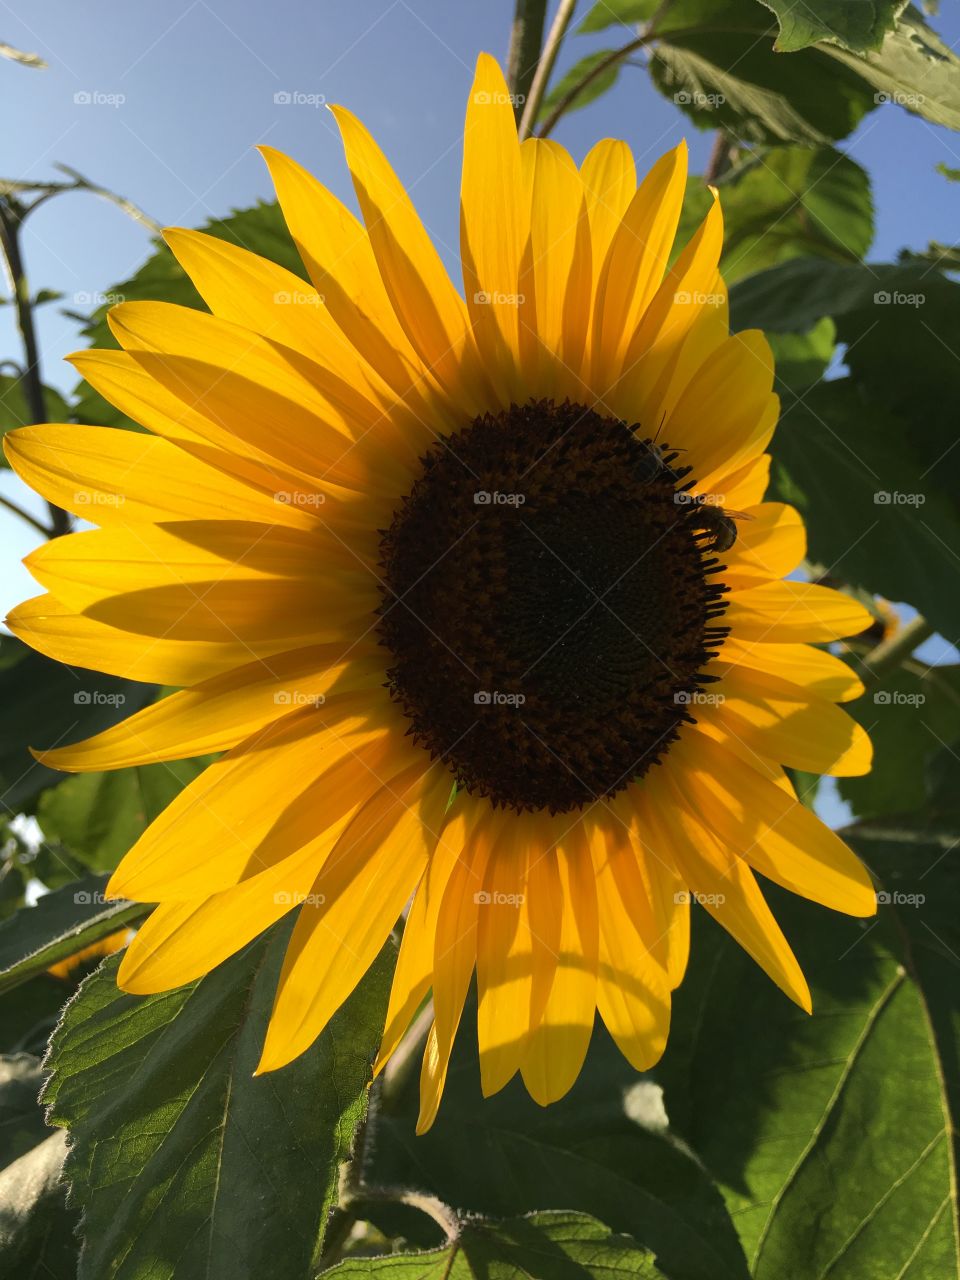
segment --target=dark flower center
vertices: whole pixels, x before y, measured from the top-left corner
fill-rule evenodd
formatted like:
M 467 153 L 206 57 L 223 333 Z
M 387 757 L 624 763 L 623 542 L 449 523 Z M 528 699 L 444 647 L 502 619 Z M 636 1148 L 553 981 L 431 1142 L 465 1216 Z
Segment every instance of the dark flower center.
M 419 743 L 450 766 L 459 787 L 515 809 L 571 810 L 620 790 L 663 757 L 683 721 L 690 721 L 705 679 L 702 669 L 726 632 L 716 621 L 724 607 L 710 533 L 683 499 L 685 468 L 675 466 L 678 455 L 644 437 L 640 429 L 575 404 L 540 401 L 481 418 L 434 446 L 422 460 L 423 472 L 398 508 L 381 542 L 383 583 L 378 635 L 392 656 L 387 680 Z

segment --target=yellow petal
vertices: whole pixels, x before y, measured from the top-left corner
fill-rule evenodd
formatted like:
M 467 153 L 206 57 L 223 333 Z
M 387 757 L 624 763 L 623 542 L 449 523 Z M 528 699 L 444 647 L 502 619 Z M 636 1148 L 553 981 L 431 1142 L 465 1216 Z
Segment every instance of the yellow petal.
M 624 900 L 620 882 L 612 867 L 611 852 L 618 842 L 605 826 L 598 825 L 589 833 L 599 912 L 599 951 L 597 985 L 597 1002 L 601 1018 L 623 1054 L 637 1070 L 644 1071 L 657 1062 L 665 1049 L 670 1020 L 670 992 L 665 972 L 655 959 L 649 933 L 642 935 Z M 625 832 L 619 839 L 628 840 Z
M 548 999 L 538 1022 L 532 1027 L 524 1047 L 521 1068 L 525 1086 L 538 1104 L 547 1105 L 565 1095 L 574 1083 L 584 1062 L 595 1022 L 598 935 L 599 931 L 595 883 L 587 849 L 583 841 L 566 833 L 556 850 L 558 887 L 559 942 Z
M 758 504 L 762 499 L 768 487 L 771 460 L 769 455 L 764 454 L 731 472 L 721 475 L 717 481 L 717 491 L 725 494 L 729 506 L 734 509 L 743 510 Z
M 283 638 L 248 640 L 232 635 L 210 642 L 186 642 L 166 637 L 149 638 L 110 626 L 79 614 L 49 595 L 41 595 L 21 603 L 7 616 L 6 623 L 12 632 L 39 652 L 68 665 L 97 670 L 146 683 L 188 686 L 247 663 L 252 659 L 265 658 L 289 646 Z
M 875 892 L 868 871 L 848 848 L 816 815 L 755 769 L 693 726 L 671 747 L 670 762 L 679 789 L 717 838 L 766 876 L 801 896 L 854 916 L 869 916 L 876 912 Z
M 537 814 L 520 814 L 505 822 L 487 863 L 479 905 L 477 944 L 478 1024 L 481 1082 L 484 1097 L 501 1090 L 519 1069 L 524 1043 L 529 1029 L 533 981 L 534 952 L 530 929 L 528 869 L 530 859 L 539 853 L 538 826 L 547 826 Z
M 802 520 L 796 509 L 781 503 L 763 503 L 744 511 L 745 520 L 736 516 L 737 539 L 733 547 L 721 555 L 725 566 L 722 581 L 732 588 L 757 585 L 772 578 L 782 578 L 796 569 L 806 554 L 806 531 Z M 712 497 L 716 504 L 729 509 L 733 508 L 726 494 L 718 493 Z
M 399 748 L 389 727 L 366 727 L 359 721 L 318 730 L 309 709 L 278 722 L 214 763 L 180 792 L 127 853 L 108 883 L 108 896 L 151 902 L 202 897 L 231 886 L 285 859 L 369 796 L 396 772 L 409 765 L 409 756 Z
M 779 676 L 762 671 L 734 668 L 710 687 L 710 693 L 721 700 L 704 707 L 704 714 L 732 736 L 740 739 L 749 747 L 789 767 L 837 776 L 858 776 L 869 771 L 872 761 L 872 745 L 866 733 L 850 716 L 830 702 Z
M 190 689 L 171 694 L 101 733 L 77 743 L 37 753 L 38 760 L 52 768 L 82 773 L 198 756 L 231 748 L 272 722 L 304 708 L 314 708 L 317 727 L 343 719 L 344 709 L 356 715 L 358 690 L 374 705 L 380 700 L 383 677 L 383 659 L 374 654 L 361 659 L 354 651 L 347 655 L 339 644 L 290 651 L 236 668 Z
M 528 233 L 529 215 L 522 201 L 520 151 L 510 94 L 499 66 L 489 54 L 479 54 L 465 119 L 460 207 L 460 244 L 467 309 L 481 357 L 505 405 L 525 398 L 519 367 L 520 257 Z
M 727 930 L 788 996 L 809 1013 L 812 1007 L 809 989 L 798 962 L 763 897 L 750 868 L 737 856 L 717 843 L 705 825 L 687 807 L 677 790 L 666 781 L 660 792 L 664 824 L 672 837 L 675 856 L 696 899 Z
M 464 301 L 459 297 L 403 186 L 368 131 L 347 109 L 335 105 L 331 109 L 339 126 L 354 186 L 380 274 L 394 311 L 418 356 L 447 390 L 458 388 L 462 381 L 462 363 L 474 361 Z
M 761 642 L 742 642 L 729 636 L 724 642 L 717 657 L 715 669 L 719 675 L 734 667 L 769 673 L 795 682 L 817 695 L 834 702 L 845 702 L 860 696 L 864 691 L 864 685 L 849 664 L 825 650 L 802 644 L 765 644 Z
M 346 828 L 320 872 L 302 909 L 288 946 L 257 1075 L 283 1066 L 308 1049 L 355 987 L 378 954 L 412 892 L 436 842 L 450 790 L 450 775 L 444 766 L 416 764 L 379 790 L 361 809 Z
M 734 639 L 750 642 L 765 641 L 769 643 L 805 641 L 810 642 L 827 641 L 858 634 L 872 625 L 872 617 L 866 608 L 846 594 L 815 584 L 790 581 L 769 583 L 731 593 L 723 617 L 724 624 L 730 626 Z
M 605 259 L 599 270 L 592 339 L 594 385 L 602 390 L 616 380 L 632 336 L 662 282 L 675 236 L 686 183 L 687 143 L 682 142 L 654 165 L 634 195 L 613 236 Z

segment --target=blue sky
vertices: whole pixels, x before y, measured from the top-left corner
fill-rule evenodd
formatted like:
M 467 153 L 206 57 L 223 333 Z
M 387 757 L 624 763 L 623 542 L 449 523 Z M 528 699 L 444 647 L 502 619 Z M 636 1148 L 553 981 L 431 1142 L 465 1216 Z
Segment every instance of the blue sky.
M 4 40 L 42 55 L 50 65 L 43 73 L 0 63 L 4 120 L 18 123 L 4 131 L 2 176 L 50 179 L 59 160 L 129 197 L 164 224 L 195 225 L 271 194 L 264 166 L 253 148 L 262 141 L 291 152 L 347 201 L 354 203 L 331 115 L 305 99 L 345 103 L 366 121 L 393 161 L 457 279 L 457 203 L 464 104 L 478 50 L 505 55 L 513 4 L 505 0 L 468 4 L 439 0 L 363 0 L 309 3 L 304 0 L 181 0 L 163 5 L 128 4 L 113 0 L 49 0 L 13 9 L 1 0 Z M 954 243 L 960 223 L 960 184 L 950 184 L 934 170 L 939 161 L 960 168 L 960 138 L 888 104 L 872 113 L 843 147 L 870 172 L 878 214 L 873 258 L 887 259 L 905 245 L 923 247 L 931 238 Z M 80 193 L 49 203 L 30 224 L 24 245 L 33 286 L 58 289 L 75 308 L 135 271 L 150 248 L 145 230 L 102 201 Z M 628 139 L 642 167 L 686 134 L 694 168 L 703 168 L 711 141 L 651 88 L 642 69 L 627 69 L 613 93 L 563 122 L 556 135 L 579 159 L 599 136 L 614 134 Z M 36 534 L 14 517 L 0 511 L 0 611 L 36 590 L 19 560 L 36 543 Z M 78 345 L 77 327 L 52 304 L 38 318 L 47 381 L 68 389 L 75 379 L 61 358 Z M 596 47 L 620 42 L 614 30 L 601 36 L 568 38 L 560 70 Z M 948 43 L 960 43 L 960 14 L 949 4 L 934 23 Z M 0 309 L 2 356 L 20 356 L 9 307 Z M 40 511 L 14 476 L 0 474 L 0 492 Z M 282 93 L 298 96 L 301 106 L 274 101 Z

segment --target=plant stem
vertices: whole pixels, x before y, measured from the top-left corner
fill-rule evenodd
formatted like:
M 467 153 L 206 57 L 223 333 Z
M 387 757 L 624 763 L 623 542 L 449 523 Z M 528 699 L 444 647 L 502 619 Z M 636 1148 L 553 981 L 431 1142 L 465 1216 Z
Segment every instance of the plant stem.
M 531 135 L 562 43 L 573 16 L 577 0 L 561 0 L 530 85 L 519 126 L 519 136 L 521 141 Z
M 858 660 L 862 675 L 866 684 L 870 686 L 876 685 L 889 673 L 901 665 L 913 652 L 918 646 L 935 633 L 934 629 L 922 616 L 918 615 L 893 635 L 885 639 Z
M 716 131 L 710 156 L 703 180 L 706 185 L 714 184 L 730 167 L 734 142 L 723 128 Z
M 594 65 L 562 98 L 544 122 L 538 133 L 539 137 L 544 138 L 548 136 L 566 111 L 585 89 L 611 67 L 615 65 L 649 43 L 653 37 L 652 33 L 646 32 L 634 40 L 614 51 Z
M 54 536 L 53 531 L 30 513 L 12 500 L 0 494 L 0 504 L 24 520 L 49 539 Z
M 516 0 L 507 64 L 507 79 L 510 90 L 514 97 L 514 111 L 519 122 L 539 61 L 542 42 L 547 0 Z
M 42 423 L 48 418 L 40 370 L 38 347 L 28 286 L 19 243 L 21 216 L 19 208 L 10 197 L 0 198 L 0 235 L 25 355 L 22 380 L 28 413 L 32 423 Z M 50 528 L 43 531 L 51 538 L 70 532 L 71 522 L 68 512 L 49 502 Z

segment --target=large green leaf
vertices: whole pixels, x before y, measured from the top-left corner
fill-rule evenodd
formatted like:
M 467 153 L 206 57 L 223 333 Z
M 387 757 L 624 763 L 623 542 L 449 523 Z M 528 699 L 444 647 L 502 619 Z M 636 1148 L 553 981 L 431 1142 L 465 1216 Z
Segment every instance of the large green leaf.
M 65 1173 L 84 1215 L 80 1280 L 149 1275 L 152 1280 L 288 1280 L 304 1280 L 321 1242 L 327 1214 L 336 1194 L 339 1168 L 365 1110 L 373 1056 L 382 1027 L 393 957 L 390 945 L 311 1049 L 283 1070 L 253 1078 L 290 928 L 287 920 L 192 986 L 142 999 L 116 989 L 117 959 L 110 959 L 81 986 L 52 1040 L 46 1065 L 52 1073 L 45 1094 L 51 1122 L 69 1127 L 71 1142 Z
M 0 925 L 0 992 L 7 991 L 114 932 L 141 918 L 152 909 L 148 904 L 108 901 L 104 894 L 108 876 L 91 874 L 40 897 L 35 905 L 23 907 Z
M 842 261 L 859 261 L 867 253 L 873 236 L 873 211 L 868 175 L 859 165 L 832 148 L 781 147 L 756 151 L 744 165 L 722 182 L 721 193 L 725 232 L 721 269 L 729 283 L 793 257 L 813 254 Z M 688 187 L 679 239 L 687 237 L 706 213 L 712 199 L 699 177 L 692 178 Z
M 95 312 L 84 332 L 91 347 L 116 347 L 117 343 L 110 331 L 106 317 L 111 305 L 117 301 L 163 301 L 206 310 L 199 294 L 166 245 L 157 240 L 153 253 L 131 278 L 112 287 L 105 295 L 112 301 Z M 225 240 L 269 259 L 305 278 L 303 265 L 276 204 L 261 202 L 247 209 L 236 211 L 224 219 L 212 220 L 201 228 L 205 233 Z M 109 404 L 85 382 L 76 389 L 76 414 L 80 421 L 100 425 L 134 427 L 134 423 Z
M 206 766 L 210 759 L 206 758 L 183 762 L 165 762 L 102 773 L 79 774 L 66 777 L 56 786 L 40 794 L 37 805 L 37 817 L 46 838 L 60 841 L 74 857 L 95 870 L 112 870 L 151 821 L 182 788 Z
M 874 744 L 874 763 L 867 776 L 838 779 L 839 792 L 857 815 L 864 818 L 922 810 L 928 799 L 929 770 L 940 751 L 960 748 L 960 666 L 924 667 L 912 663 L 889 674 L 868 693 L 845 708 L 865 727 Z
M 603 1031 L 596 1034 L 583 1072 L 568 1096 L 547 1109 L 538 1108 L 517 1080 L 492 1098 L 481 1101 L 475 1045 L 466 1031 L 476 1007 L 465 1014 L 437 1122 L 427 1134 L 416 1138 L 417 1084 L 415 1077 L 379 1114 L 367 1175 L 371 1184 L 420 1186 L 460 1210 L 499 1217 L 560 1206 L 596 1216 L 615 1230 L 625 1232 L 656 1255 L 657 1265 L 674 1280 L 746 1280 L 747 1270 L 733 1227 L 715 1191 L 695 1161 L 664 1127 L 656 1088 L 636 1075 Z
M 815 386 L 785 408 L 770 449 L 774 459 L 770 494 L 799 507 L 807 523 L 808 555 L 840 579 L 892 600 L 910 602 L 946 635 L 960 634 L 960 597 L 955 589 L 957 568 L 954 548 L 960 544 L 960 520 L 947 494 L 939 492 L 916 452 L 916 442 L 907 423 L 889 414 L 847 378 Z
M 577 28 L 578 33 L 590 33 L 606 29 L 612 26 L 628 26 L 647 22 L 653 17 L 660 5 L 659 0 L 599 0 L 589 12 Z
M 792 52 L 822 41 L 832 41 L 857 54 L 880 49 L 888 32 L 895 28 L 897 17 L 906 6 L 907 0 L 871 0 L 870 4 L 846 0 L 761 0 L 777 17 L 780 26 L 775 48 L 781 52 Z
M 66 1206 L 61 1174 L 66 1143 L 64 1135 L 53 1133 L 0 1171 L 0 1275 L 21 1280 L 75 1280 L 77 1272 L 77 1244 L 74 1234 L 77 1212 Z
M 659 1280 L 665 1274 L 657 1268 L 651 1254 L 625 1235 L 616 1235 L 601 1222 L 582 1214 L 567 1212 L 549 1212 L 493 1223 L 480 1220 L 467 1222 L 456 1241 L 443 1248 L 423 1253 L 349 1259 L 326 1274 L 346 1280 L 541 1280 L 607 1279 L 611 1274 L 641 1280 Z
M 2 638 L 0 670 L 0 799 L 8 812 L 26 808 L 42 790 L 61 780 L 63 775 L 34 761 L 28 747 L 47 748 L 94 734 L 140 709 L 154 697 L 155 687 L 57 663 L 32 650 L 13 637 Z
M 654 23 L 659 38 L 652 49 L 651 70 L 655 84 L 701 128 L 727 127 L 738 138 L 750 141 L 815 145 L 845 137 L 875 104 L 874 95 L 854 68 L 833 64 L 821 45 L 782 57 L 772 49 L 777 26 L 772 14 L 754 0 L 673 0 Z
M 815 1006 L 812 1018 L 795 1008 L 747 956 L 698 911 L 691 969 L 677 995 L 670 1044 L 657 1074 L 664 1086 L 667 1113 L 719 1182 L 758 1280 L 779 1280 L 798 1273 L 815 1280 L 943 1280 L 960 1266 L 956 1227 L 954 1128 L 957 1116 L 957 1014 L 960 939 L 955 908 L 960 869 L 956 830 L 929 831 L 910 826 L 853 828 L 845 835 L 879 876 L 883 889 L 878 921 L 851 920 L 778 892 L 769 895 L 811 984 Z
M 879 51 L 858 56 L 833 43 L 820 45 L 824 52 L 855 72 L 876 90 L 876 99 L 879 103 L 900 105 L 934 123 L 960 130 L 960 57 L 929 26 L 912 4 L 901 16 L 894 30 L 888 33 Z M 870 9 L 875 7 L 871 5 L 848 5 L 843 7 Z

